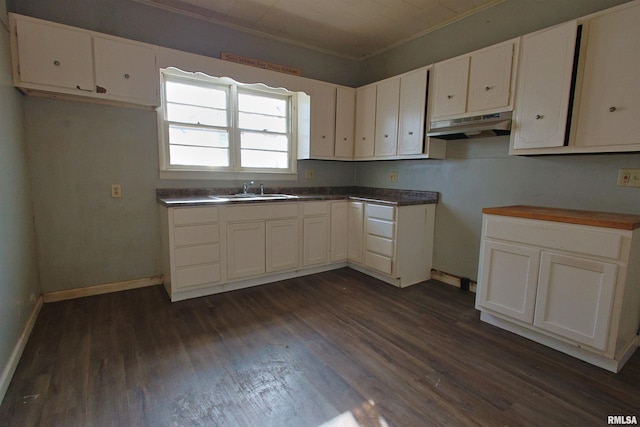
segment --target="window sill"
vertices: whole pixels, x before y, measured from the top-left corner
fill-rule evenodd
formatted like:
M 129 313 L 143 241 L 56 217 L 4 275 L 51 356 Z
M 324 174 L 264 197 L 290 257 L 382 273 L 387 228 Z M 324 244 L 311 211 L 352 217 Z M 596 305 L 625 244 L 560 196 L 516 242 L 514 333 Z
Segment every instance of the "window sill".
M 161 170 L 159 174 L 161 179 L 210 180 L 244 180 L 267 181 L 294 181 L 298 179 L 298 174 L 295 172 L 241 172 L 211 171 L 188 171 L 166 170 Z

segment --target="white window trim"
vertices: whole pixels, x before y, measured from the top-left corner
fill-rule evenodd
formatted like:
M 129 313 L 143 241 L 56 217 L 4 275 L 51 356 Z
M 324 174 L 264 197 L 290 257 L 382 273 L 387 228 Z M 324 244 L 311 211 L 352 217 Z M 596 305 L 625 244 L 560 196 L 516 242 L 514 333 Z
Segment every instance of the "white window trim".
M 227 77 L 213 77 L 203 73 L 186 72 L 173 67 L 160 69 L 161 79 L 161 103 L 157 110 L 159 154 L 159 174 L 161 179 L 249 180 L 267 180 L 290 181 L 298 179 L 297 168 L 297 146 L 298 132 L 297 93 L 283 88 L 272 88 L 264 84 L 244 84 Z M 209 80 L 217 83 L 230 85 L 237 86 L 256 89 L 277 94 L 285 94 L 291 97 L 289 104 L 289 113 L 291 125 L 290 134 L 289 160 L 290 168 L 286 170 L 282 169 L 276 170 L 269 168 L 264 169 L 248 168 L 244 169 L 234 163 L 240 148 L 237 144 L 230 144 L 231 167 L 236 169 L 225 169 L 191 166 L 173 166 L 169 164 L 169 142 L 164 119 L 165 89 L 163 74 L 179 77 L 195 78 L 204 81 Z M 231 108 L 236 109 L 235 105 Z

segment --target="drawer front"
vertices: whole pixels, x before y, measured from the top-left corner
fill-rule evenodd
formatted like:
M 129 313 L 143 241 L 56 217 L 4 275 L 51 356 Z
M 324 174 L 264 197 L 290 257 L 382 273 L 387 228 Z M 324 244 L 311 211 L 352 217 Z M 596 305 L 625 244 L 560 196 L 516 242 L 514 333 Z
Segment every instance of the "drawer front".
M 305 216 L 320 215 L 327 215 L 329 211 L 329 206 L 328 202 L 305 202 L 303 205 L 303 211 Z
M 181 267 L 216 262 L 220 261 L 220 245 L 217 243 L 215 244 L 199 246 L 185 247 L 175 249 L 175 263 L 176 267 Z
M 256 204 L 250 204 L 242 206 L 231 206 L 225 207 L 223 214 L 225 221 L 244 221 L 263 220 L 298 217 L 298 203 L 272 203 L 268 204 L 258 203 Z
M 173 208 L 173 225 L 201 224 L 204 223 L 214 223 L 219 221 L 219 207 L 197 207 L 195 208 Z
M 394 228 L 395 223 L 376 219 L 367 218 L 367 226 L 366 230 L 367 234 L 370 234 L 391 239 L 395 238 L 394 232 L 395 226 Z
M 178 227 L 174 229 L 174 246 L 178 246 L 193 245 L 209 243 L 215 243 L 219 241 L 219 225 L 201 225 L 199 226 L 194 226 Z
M 508 241 L 517 242 L 593 256 L 614 259 L 620 259 L 622 252 L 623 235 L 612 232 L 599 231 L 598 227 L 578 226 L 571 224 L 563 224 L 549 221 L 523 220 L 487 215 L 485 219 L 485 233 L 486 237 Z
M 390 258 L 377 254 L 367 251 L 365 254 L 365 265 L 386 274 L 391 274 L 392 267 L 392 263 Z
M 175 288 L 180 289 L 188 288 L 213 283 L 220 281 L 220 264 L 210 264 L 201 266 L 176 269 L 176 275 Z
M 375 218 L 393 221 L 395 220 L 395 207 L 391 206 L 376 205 L 372 204 L 366 204 L 366 216 L 369 218 Z
M 390 257 L 394 256 L 393 255 L 393 240 L 376 236 L 371 235 L 367 235 L 366 240 L 366 250 L 372 252 Z

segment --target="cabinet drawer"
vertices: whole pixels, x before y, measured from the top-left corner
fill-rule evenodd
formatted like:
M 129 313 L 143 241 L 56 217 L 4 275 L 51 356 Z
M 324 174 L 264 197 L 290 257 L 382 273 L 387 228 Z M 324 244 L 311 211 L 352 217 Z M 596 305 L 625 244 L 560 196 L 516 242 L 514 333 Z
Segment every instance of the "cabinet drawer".
M 390 257 L 392 257 L 393 253 L 393 240 L 376 236 L 371 235 L 367 235 L 366 242 L 366 247 L 367 251 L 373 252 Z
M 365 254 L 365 265 L 372 268 L 387 274 L 391 274 L 392 266 L 391 259 L 387 257 L 370 252 L 367 251 Z
M 395 223 L 387 221 L 379 220 L 375 219 L 367 218 L 366 229 L 367 234 L 370 234 L 387 238 L 392 239 L 394 238 L 394 227 Z
M 223 214 L 225 220 L 230 221 L 244 221 L 263 220 L 298 217 L 298 203 L 279 203 L 265 204 L 259 203 L 259 204 L 240 206 L 233 206 L 225 207 Z
M 177 269 L 176 272 L 176 281 L 174 285 L 177 288 L 181 289 L 218 282 L 220 279 L 220 264 L 210 264 L 208 265 Z
M 305 216 L 318 215 L 327 215 L 329 210 L 328 203 L 326 202 L 307 202 L 303 204 L 303 211 Z
M 383 219 L 391 221 L 395 221 L 395 208 L 392 206 L 384 206 L 380 205 L 366 204 L 366 216 L 369 218 L 376 218 Z
M 621 255 L 623 236 L 612 232 L 600 231 L 598 227 L 580 226 L 569 224 L 563 224 L 546 221 L 512 219 L 498 216 L 488 216 L 485 220 L 485 237 L 528 244 L 594 256 L 615 259 L 619 259 Z
M 174 229 L 174 246 L 194 245 L 208 243 L 215 243 L 219 241 L 219 225 L 201 225 L 199 226 L 194 226 L 178 227 Z
M 202 223 L 214 223 L 219 221 L 219 208 L 215 207 L 198 207 L 196 208 L 175 208 L 173 212 L 173 225 L 201 224 Z
M 220 261 L 220 245 L 216 243 L 217 244 L 179 248 L 175 250 L 175 263 L 176 267 L 181 267 L 200 264 L 210 263 Z

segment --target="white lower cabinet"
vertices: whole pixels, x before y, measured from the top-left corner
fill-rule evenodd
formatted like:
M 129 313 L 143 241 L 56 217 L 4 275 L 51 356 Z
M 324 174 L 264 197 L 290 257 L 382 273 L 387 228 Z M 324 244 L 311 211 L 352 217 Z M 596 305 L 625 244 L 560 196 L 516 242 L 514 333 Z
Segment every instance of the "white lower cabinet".
M 274 272 L 293 269 L 297 268 L 299 263 L 298 248 L 299 222 L 297 218 L 295 219 L 274 220 L 266 222 L 266 272 Z
M 640 324 L 640 287 L 638 283 L 640 268 L 636 265 L 640 250 L 637 231 L 527 219 L 484 214 L 476 301 L 476 308 L 482 312 L 481 319 L 617 373 L 638 346 L 638 328 Z
M 348 246 L 347 250 L 348 256 L 348 261 L 361 264 L 363 261 L 363 247 L 364 225 L 364 203 L 362 202 L 352 201 L 348 203 Z
M 304 215 L 303 222 L 303 266 L 322 265 L 328 263 L 329 255 L 329 202 L 307 202 L 303 204 L 303 211 Z
M 341 201 L 337 202 L 331 202 L 330 213 L 330 262 L 343 262 L 347 260 L 348 252 L 348 209 L 349 203 L 346 201 Z
M 227 247 L 228 279 L 235 279 L 263 274 L 266 272 L 265 256 L 265 221 L 257 221 L 253 222 L 233 223 L 227 225 Z

